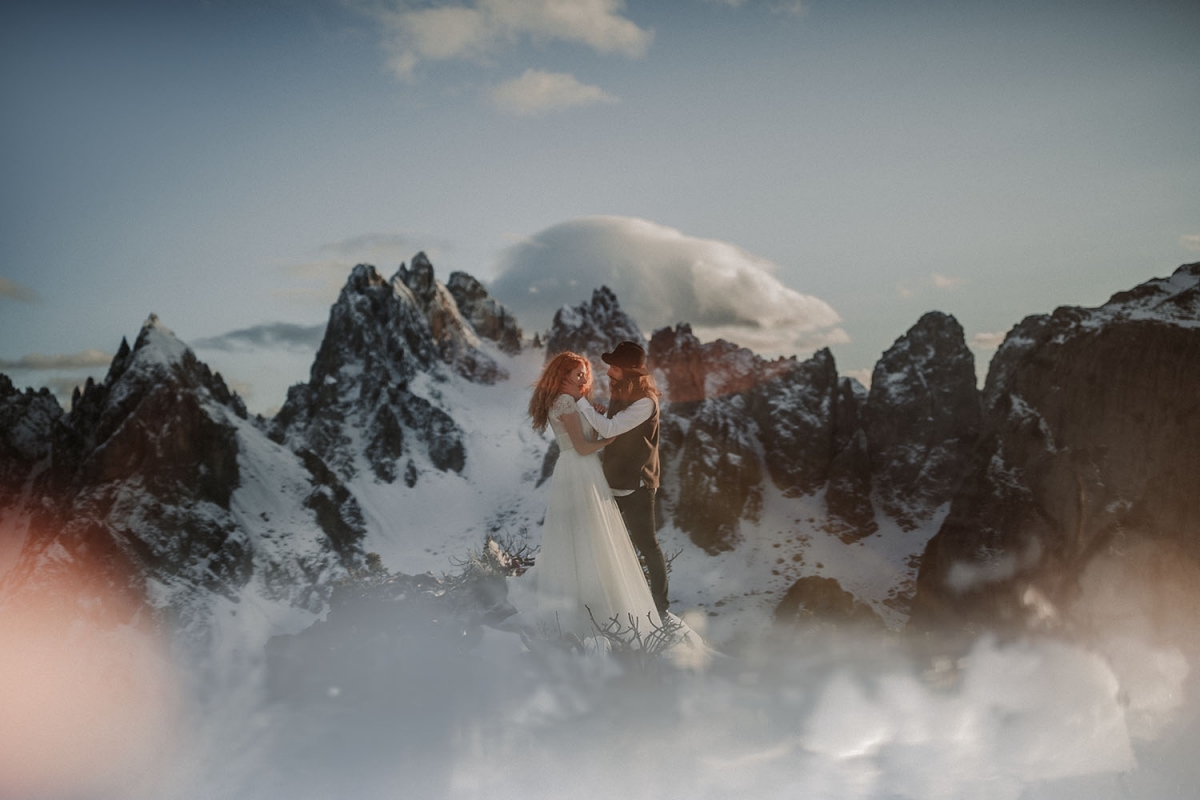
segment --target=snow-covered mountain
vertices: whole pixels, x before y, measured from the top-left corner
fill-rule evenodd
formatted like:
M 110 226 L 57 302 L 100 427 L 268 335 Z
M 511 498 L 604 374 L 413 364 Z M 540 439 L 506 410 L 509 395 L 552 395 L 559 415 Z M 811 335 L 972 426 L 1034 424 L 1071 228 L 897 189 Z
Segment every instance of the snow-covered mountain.
M 88 383 L 67 415 L 55 415 L 37 396 L 10 396 L 6 414 L 25 410 L 14 431 L 23 431 L 24 448 L 16 454 L 43 455 L 21 479 L 6 481 L 5 496 L 17 499 L 2 510 L 7 559 L 0 584 L 0 597 L 7 602 L 47 585 L 77 587 L 79 607 L 106 614 L 106 605 L 117 604 L 135 614 L 152 614 L 189 639 L 206 640 L 223 615 L 235 615 L 244 596 L 254 595 L 256 612 L 273 607 L 266 615 L 311 620 L 325 608 L 331 578 L 357 559 L 362 529 L 342 522 L 355 517 L 353 501 L 322 466 L 272 442 L 248 418 L 241 401 L 155 315 L 149 316 L 131 349 L 124 340 L 103 383 Z
M 46 396 L 3 385 L 1 471 L 6 527 L 4 585 L 6 592 L 51 568 L 50 550 L 102 552 L 113 583 L 128 586 L 184 629 L 201 630 L 213 620 L 221 596 L 233 603 L 248 586 L 260 597 L 320 614 L 332 578 L 376 551 L 393 570 L 440 572 L 492 534 L 536 548 L 552 442 L 530 431 L 523 414 L 530 385 L 547 356 L 567 348 L 597 357 L 626 337 L 644 342 L 664 396 L 662 540 L 673 554 L 675 607 L 697 609 L 711 620 L 715 637 L 770 620 L 786 597 L 788 608 L 800 604 L 812 578 L 829 578 L 893 627 L 903 626 L 925 542 L 938 530 L 963 477 L 967 478 L 924 575 L 968 568 L 947 540 L 979 553 L 978 521 L 987 518 L 988 553 L 1004 545 L 997 527 L 1032 488 L 1009 481 L 1012 497 L 991 490 L 1001 455 L 1016 447 L 1037 391 L 1061 399 L 1065 364 L 1047 368 L 1047 352 L 1069 351 L 1071 369 L 1095 365 L 1077 386 L 1082 409 L 1100 375 L 1123 364 L 1116 356 L 1079 358 L 1076 339 L 1126 351 L 1128 335 L 1169 339 L 1163 369 L 1175 368 L 1195 324 L 1193 267 L 1124 295 L 1092 313 L 1069 308 L 1021 323 L 997 355 L 982 403 L 961 328 L 951 316 L 927 313 L 879 359 L 869 391 L 838 373 L 828 349 L 806 359 L 766 359 L 726 341 L 700 343 L 686 323 L 656 331 L 648 343 L 608 289 L 557 313 L 543 348 L 521 347 L 515 320 L 471 277 L 459 272 L 444 286 L 423 253 L 386 280 L 369 264 L 355 267 L 335 304 L 308 382 L 292 388 L 280 413 L 270 421 L 249 420 L 239 399 L 153 316 L 130 349 L 124 342 L 104 383 L 88 386 L 66 415 Z M 1092 522 L 1147 503 L 1086 488 Z M 1190 517 L 1186 477 L 1148 483 L 1172 495 L 1160 506 Z M 1101 381 L 1107 392 L 1165 403 L 1140 379 Z M 1145 440 L 1189 442 L 1185 422 L 1184 435 L 1160 436 L 1157 427 L 1120 440 L 1127 450 Z M 1115 424 L 1108 418 L 1074 429 L 1085 440 Z M 981 404 L 988 406 L 988 434 L 971 457 L 980 435 Z M 963 498 L 995 500 L 980 510 Z M 1168 419 L 1147 406 L 1145 420 Z M 1069 490 L 1079 481 L 1053 478 Z M 1137 358 L 1143 372 L 1157 361 Z
M 552 764 L 570 756 L 576 722 L 619 741 L 646 743 L 664 738 L 650 708 L 710 738 L 680 743 L 688 770 L 629 769 L 629 782 L 603 772 L 588 783 L 636 796 L 695 796 L 736 761 L 740 787 L 768 793 L 799 770 L 822 770 L 843 795 L 867 781 L 859 796 L 975 795 L 1003 774 L 1011 797 L 1045 779 L 1133 768 L 1130 736 L 1152 737 L 1168 723 L 1196 652 L 1177 625 L 1196 618 L 1198 390 L 1200 264 L 1119 295 L 1100 309 L 1065 309 L 1018 324 L 995 358 L 982 395 L 957 321 L 927 313 L 880 358 L 869 390 L 838 374 L 831 352 L 770 361 L 727 341 L 701 343 L 686 323 L 654 332 L 647 342 L 607 288 L 560 312 L 540 348 L 523 341 L 515 320 L 470 276 L 457 272 L 443 285 L 422 253 L 388 280 L 367 264 L 355 267 L 335 305 L 308 382 L 294 387 L 276 418 L 251 419 L 238 397 L 153 315 L 117 355 L 104 382 L 87 385 L 65 413 L 47 392 L 19 391 L 0 375 L 0 630 L 12 641 L 15 620 L 84 619 L 105 630 L 169 631 L 186 652 L 215 654 L 194 753 L 174 757 L 175 773 L 140 796 L 205 775 L 194 796 L 330 796 L 375 768 L 366 796 L 391 796 L 433 765 L 432 796 L 494 796 L 496 775 L 514 763 L 531 792 L 561 797 Z M 549 353 L 571 348 L 595 358 L 624 338 L 645 342 L 663 398 L 661 541 L 672 558 L 672 606 L 711 642 L 745 658 L 706 676 L 663 683 L 607 680 L 604 667 L 525 650 L 516 635 L 479 626 L 504 614 L 494 579 L 481 591 L 444 577 L 491 535 L 533 550 L 539 542 L 552 440 L 531 430 L 525 414 L 530 388 Z M 959 662 L 938 653 L 926 685 L 906 655 L 873 642 L 840 663 L 848 642 L 810 624 L 901 629 L 907 620 L 920 569 L 916 622 L 980 626 L 1055 622 L 1104 656 L 1059 645 L 1005 652 L 985 641 Z M 1061 761 L 973 747 L 988 736 L 1009 736 L 1023 725 L 1031 742 L 1090 743 Z M 960 760 L 959 771 L 901 769 L 913 747 Z M 357 616 L 345 598 L 383 587 L 382 616 Z M 263 680 L 307 704 L 302 708 L 262 706 Z M 0 710 L 29 712 L 62 696 L 56 684 L 29 706 L 0 699 Z M 1023 696 L 1019 676 L 1037 669 L 1046 692 Z M 766 636 L 787 655 L 772 663 L 752 646 Z M 1118 643 L 1093 644 L 1101 624 L 1121 631 Z M 1151 598 L 1157 613 L 1131 613 L 1130 597 Z M 971 723 L 983 739 L 937 737 Z M 1090 615 L 1071 614 L 1080 596 L 1091 600 Z M 635 756 L 608 741 L 602 752 Z M 1134 630 L 1149 619 L 1154 637 Z

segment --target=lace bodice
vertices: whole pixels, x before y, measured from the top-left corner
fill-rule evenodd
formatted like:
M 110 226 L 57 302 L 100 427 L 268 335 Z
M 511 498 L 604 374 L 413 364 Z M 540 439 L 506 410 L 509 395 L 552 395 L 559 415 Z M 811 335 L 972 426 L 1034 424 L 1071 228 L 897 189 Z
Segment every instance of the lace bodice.
M 565 415 L 578 414 L 578 410 L 572 397 L 566 394 L 560 394 L 552 404 L 549 414 L 549 422 L 561 450 L 574 450 L 574 447 L 563 423 L 561 417 Z M 580 425 L 585 438 L 592 441 L 595 437 L 595 431 L 583 416 L 579 415 Z

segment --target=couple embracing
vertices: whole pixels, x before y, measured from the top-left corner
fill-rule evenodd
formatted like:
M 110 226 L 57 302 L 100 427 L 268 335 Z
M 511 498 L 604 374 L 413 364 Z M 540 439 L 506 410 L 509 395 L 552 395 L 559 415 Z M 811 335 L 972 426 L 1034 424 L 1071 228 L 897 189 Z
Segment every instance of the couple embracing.
M 654 500 L 659 480 L 659 393 L 647 369 L 644 350 L 634 342 L 622 342 L 601 359 L 609 366 L 610 402 L 607 409 L 591 404 L 592 372 L 588 359 L 572 352 L 558 354 L 546 364 L 534 390 L 529 409 L 536 431 L 551 426 L 561 451 L 552 476 L 537 568 L 537 618 L 548 629 L 584 639 L 596 633 L 593 621 L 603 627 L 614 619 L 624 628 L 634 619 L 643 632 L 663 624 L 668 605 L 666 563 L 655 536 Z M 634 551 L 634 544 L 645 560 L 650 586 Z

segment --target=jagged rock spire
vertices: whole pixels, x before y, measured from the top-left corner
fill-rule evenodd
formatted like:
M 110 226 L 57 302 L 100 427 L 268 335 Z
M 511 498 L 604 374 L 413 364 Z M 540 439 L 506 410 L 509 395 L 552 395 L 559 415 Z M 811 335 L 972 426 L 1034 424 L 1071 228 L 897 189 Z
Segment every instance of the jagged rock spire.
M 413 257 L 411 268 L 402 264 L 390 280 L 385 280 L 371 264 L 356 265 L 332 308 L 325 336 L 314 363 L 309 383 L 292 387 L 283 407 L 273 422 L 272 437 L 297 449 L 312 449 L 344 479 L 355 474 L 362 459 L 380 481 L 392 482 L 403 473 L 407 483 L 414 484 L 423 468 L 462 471 L 466 456 L 461 430 L 435 394 L 412 388 L 421 373 L 441 382 L 453 374 L 478 383 L 491 383 L 507 376 L 485 349 L 478 335 L 462 314 L 452 293 L 436 279 L 430 259 L 422 252 Z
M 939 506 L 949 501 L 960 481 L 971 451 L 979 435 L 982 408 L 972 352 L 967 348 L 962 328 L 954 317 L 934 310 L 927 313 L 888 349 L 874 368 L 864 416 L 875 494 L 883 510 L 909 528 L 930 517 Z
M 572 351 L 589 357 L 598 364 L 602 352 L 610 352 L 620 341 L 632 341 L 646 348 L 646 342 L 635 321 L 621 309 L 615 293 L 605 285 L 594 290 L 590 301 L 573 307 L 565 306 L 557 311 L 553 319 L 551 329 L 545 341 L 547 360 L 561 352 Z

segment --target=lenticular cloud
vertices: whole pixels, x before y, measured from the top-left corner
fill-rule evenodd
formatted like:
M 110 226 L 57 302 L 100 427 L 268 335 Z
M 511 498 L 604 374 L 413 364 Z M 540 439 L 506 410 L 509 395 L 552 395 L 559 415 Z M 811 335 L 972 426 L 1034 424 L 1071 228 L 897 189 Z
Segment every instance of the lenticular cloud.
M 774 276 L 778 266 L 724 241 L 697 238 L 646 220 L 613 216 L 591 216 L 558 224 L 509 249 L 490 291 L 530 327 L 545 325 L 558 308 L 587 300 L 592 290 L 604 284 L 614 291 L 624 308 L 645 331 L 687 321 L 701 340 L 724 338 L 767 355 L 806 353 L 827 345 L 849 341 L 836 311 L 823 300 L 788 288 Z

